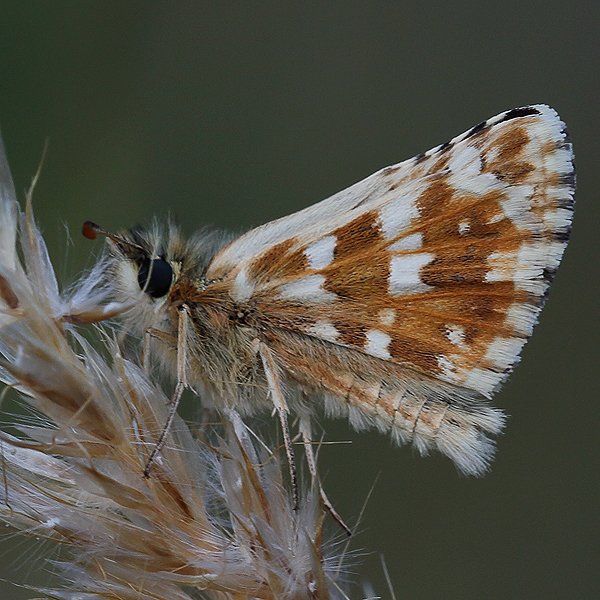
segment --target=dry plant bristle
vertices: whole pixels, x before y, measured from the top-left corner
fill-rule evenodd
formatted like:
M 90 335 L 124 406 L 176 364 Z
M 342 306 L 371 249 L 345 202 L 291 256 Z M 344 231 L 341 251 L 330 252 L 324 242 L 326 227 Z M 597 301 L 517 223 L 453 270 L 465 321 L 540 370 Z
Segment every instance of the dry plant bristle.
M 340 590 L 339 557 L 328 556 L 323 536 L 323 513 L 317 494 L 305 493 L 298 511 L 293 510 L 279 457 L 254 438 L 235 411 L 221 415 L 223 425 L 208 443 L 201 443 L 178 418 L 149 480 L 142 477 L 144 466 L 166 419 L 168 398 L 138 365 L 122 356 L 116 343 L 105 335 L 105 349 L 94 349 L 78 332 L 75 319 L 62 318 L 101 305 L 106 299 L 99 283 L 100 264 L 67 299 L 61 296 L 41 235 L 35 227 L 30 201 L 24 216 L 18 208 L 4 152 L 0 141 L 0 379 L 16 391 L 37 416 L 17 426 L 17 435 L 1 432 L 0 518 L 18 530 L 57 542 L 64 547 L 61 560 L 55 562 L 64 580 L 61 590 L 42 590 L 48 597 L 69 600 L 183 600 L 202 597 L 220 599 L 322 599 L 345 596 Z

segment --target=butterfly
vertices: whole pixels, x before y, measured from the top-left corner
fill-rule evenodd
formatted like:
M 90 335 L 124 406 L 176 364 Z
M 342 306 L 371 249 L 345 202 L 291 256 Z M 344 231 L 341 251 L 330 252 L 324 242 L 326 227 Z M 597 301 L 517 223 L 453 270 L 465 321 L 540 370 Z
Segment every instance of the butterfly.
M 92 238 L 101 233 L 111 242 L 105 282 L 116 302 L 99 312 L 71 316 L 74 321 L 100 320 L 121 313 L 125 329 L 145 337 L 145 355 L 153 355 L 178 373 L 172 415 L 186 385 L 210 397 L 217 407 L 233 407 L 244 415 L 275 408 L 281 417 L 288 455 L 292 452 L 286 418 L 289 411 L 308 419 L 319 406 L 328 416 L 346 416 L 355 429 L 376 428 L 400 444 L 412 444 L 424 455 L 435 448 L 452 459 L 462 473 L 478 475 L 486 471 L 495 450 L 491 436 L 503 429 L 504 413 L 487 402 L 518 362 L 521 349 L 531 334 L 568 241 L 574 206 L 575 181 L 571 141 L 556 111 L 545 105 L 532 105 L 503 112 L 429 151 L 382 170 L 319 203 L 256 228 L 235 239 L 226 234 L 204 230 L 187 240 L 173 223 L 137 228 L 115 235 L 88 221 L 83 233 Z M 168 425 L 151 459 L 162 446 Z

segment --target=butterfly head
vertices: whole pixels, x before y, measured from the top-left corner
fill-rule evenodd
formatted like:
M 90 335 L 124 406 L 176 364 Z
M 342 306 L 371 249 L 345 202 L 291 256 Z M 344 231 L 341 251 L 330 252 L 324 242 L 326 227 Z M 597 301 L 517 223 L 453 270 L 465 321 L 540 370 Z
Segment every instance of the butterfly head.
M 173 261 L 173 256 L 168 256 L 160 235 L 155 231 L 142 229 L 138 227 L 120 235 L 112 234 L 93 222 L 87 221 L 82 228 L 83 235 L 89 239 L 94 239 L 99 235 L 104 236 L 111 244 L 117 278 L 123 290 L 137 295 L 141 293 L 154 300 L 165 298 L 169 293 L 176 279 L 176 273 L 181 273 L 181 261 Z
M 90 240 L 100 235 L 106 238 L 110 247 L 108 266 L 104 279 L 114 300 L 129 308 L 122 315 L 135 329 L 155 327 L 181 304 L 193 302 L 195 296 L 203 291 L 207 284 L 206 275 L 207 268 L 217 252 L 234 237 L 212 230 L 203 230 L 189 239 L 185 239 L 176 225 L 170 221 L 162 222 L 155 220 L 147 227 L 137 226 L 116 235 L 89 221 L 84 224 L 82 234 Z

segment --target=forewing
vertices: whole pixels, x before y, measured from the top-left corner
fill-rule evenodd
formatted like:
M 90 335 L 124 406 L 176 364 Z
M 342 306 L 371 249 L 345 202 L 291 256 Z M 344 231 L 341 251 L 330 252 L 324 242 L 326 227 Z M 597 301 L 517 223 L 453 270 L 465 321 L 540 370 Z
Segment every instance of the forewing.
M 557 112 L 542 104 L 508 111 L 482 123 L 462 135 L 426 153 L 380 171 L 319 204 L 251 231 L 220 251 L 207 272 L 210 278 L 228 281 L 234 300 L 257 302 L 268 326 L 304 334 L 381 359 L 489 396 L 515 364 L 522 346 L 530 335 L 567 242 L 572 218 L 574 183 L 571 145 Z

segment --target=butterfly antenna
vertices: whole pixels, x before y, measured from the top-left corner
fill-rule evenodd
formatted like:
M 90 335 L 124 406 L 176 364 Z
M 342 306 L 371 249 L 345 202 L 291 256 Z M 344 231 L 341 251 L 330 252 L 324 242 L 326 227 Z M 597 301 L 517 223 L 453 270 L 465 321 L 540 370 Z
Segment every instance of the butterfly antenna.
M 83 224 L 82 231 L 83 236 L 91 240 L 95 240 L 99 234 L 110 240 L 118 246 L 126 246 L 146 254 L 146 251 L 140 246 L 129 241 L 118 235 L 111 233 L 92 221 L 87 221 Z

